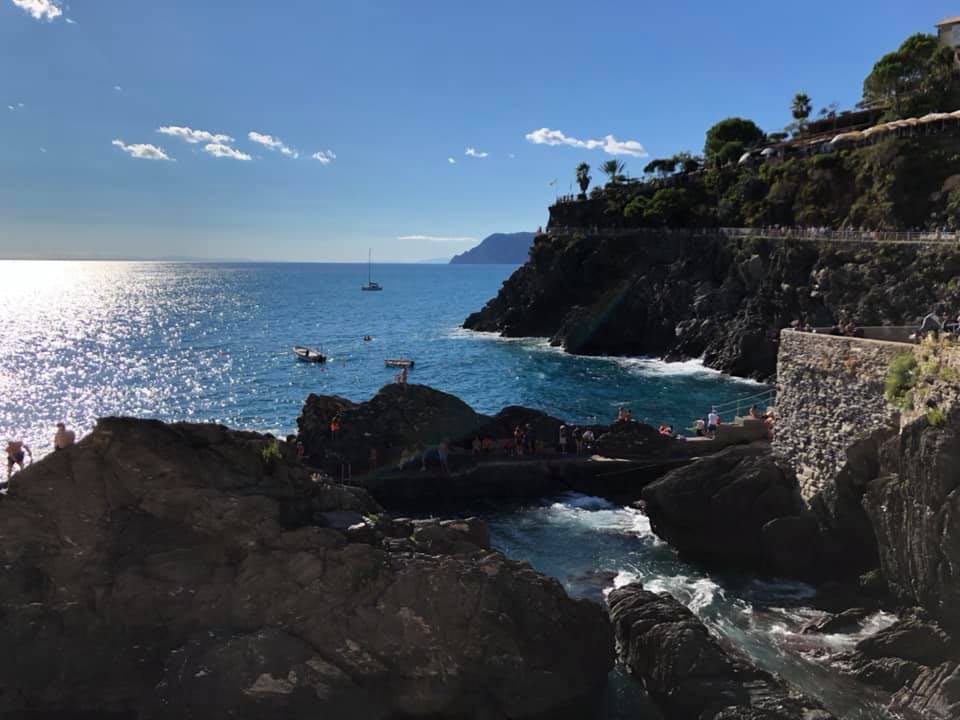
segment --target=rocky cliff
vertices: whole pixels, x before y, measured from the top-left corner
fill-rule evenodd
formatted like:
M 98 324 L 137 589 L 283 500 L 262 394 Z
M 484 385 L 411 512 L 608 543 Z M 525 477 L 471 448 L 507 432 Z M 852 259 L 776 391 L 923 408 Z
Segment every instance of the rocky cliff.
M 941 300 L 950 308 L 960 307 L 960 250 L 941 246 L 829 244 L 815 242 L 704 237 L 690 232 L 647 229 L 625 234 L 550 234 L 537 236 L 529 261 L 510 277 L 494 299 L 463 322 L 466 328 L 512 336 L 544 336 L 573 353 L 703 358 L 707 365 L 735 375 L 769 379 L 775 371 L 779 330 L 801 320 L 825 327 L 846 315 L 862 325 L 911 324 Z
M 495 233 L 484 238 L 479 245 L 455 256 L 450 260 L 450 264 L 498 264 L 521 265 L 527 260 L 529 250 L 535 234 L 531 232 L 517 232 L 515 233 Z
M 233 432 L 219 426 L 175 424 L 115 418 L 103 420 L 78 445 L 51 455 L 17 475 L 0 506 L 0 640 L 6 660 L 0 678 L 0 716 L 65 720 L 80 717 L 153 718 L 484 718 L 585 717 L 584 705 L 604 683 L 613 660 L 610 626 L 597 604 L 571 600 L 558 583 L 490 550 L 485 527 L 477 521 L 421 522 L 389 519 L 364 491 L 313 477 L 297 462 L 295 448 L 252 433 Z

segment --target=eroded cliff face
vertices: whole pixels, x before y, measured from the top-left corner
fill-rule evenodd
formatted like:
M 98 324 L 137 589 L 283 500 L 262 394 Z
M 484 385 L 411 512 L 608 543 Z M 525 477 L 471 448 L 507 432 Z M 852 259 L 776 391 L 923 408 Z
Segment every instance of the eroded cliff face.
M 483 309 L 464 320 L 467 329 L 496 332 L 512 337 L 529 336 L 547 337 L 572 353 L 703 358 L 707 365 L 735 375 L 769 379 L 775 372 L 779 330 L 802 318 L 813 325 L 831 325 L 845 314 L 863 325 L 913 323 L 940 300 L 955 308 L 960 300 L 960 250 L 909 245 L 849 245 L 777 240 L 732 240 L 698 237 L 682 231 L 653 234 L 648 230 L 636 235 L 537 236 L 529 262 L 517 270 Z
M 14 477 L 9 494 L 0 498 L 0 638 L 6 660 L 0 673 L 0 717 L 226 718 L 587 717 L 582 705 L 605 682 L 613 654 L 610 626 L 598 605 L 568 598 L 559 583 L 491 550 L 485 527 L 478 521 L 425 522 L 388 519 L 365 491 L 312 477 L 297 461 L 294 447 L 213 425 L 166 425 L 153 421 L 106 419 L 78 445 L 53 454 Z

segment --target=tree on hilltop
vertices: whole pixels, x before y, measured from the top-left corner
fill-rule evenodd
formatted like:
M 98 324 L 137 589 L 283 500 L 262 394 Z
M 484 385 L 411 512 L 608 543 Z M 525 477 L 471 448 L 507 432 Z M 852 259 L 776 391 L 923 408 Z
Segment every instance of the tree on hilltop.
M 723 148 L 727 148 L 726 155 L 731 154 L 730 149 L 738 146 L 730 143 L 738 143 L 741 151 L 749 149 L 763 141 L 766 137 L 763 131 L 751 120 L 737 117 L 731 117 L 718 122 L 707 131 L 704 149 L 704 155 L 707 160 L 717 160 L 717 156 Z
M 611 159 L 606 161 L 605 161 L 601 167 L 601 171 L 609 178 L 608 182 L 611 184 L 616 184 L 621 182 L 624 178 L 623 174 L 625 170 L 625 165 L 623 162 L 616 159 Z
M 576 168 L 576 181 L 581 191 L 581 196 L 585 197 L 590 183 L 592 179 L 590 175 L 590 166 L 585 162 L 581 162 Z
M 960 73 L 955 66 L 953 49 L 940 44 L 936 36 L 918 32 L 906 39 L 897 50 L 886 54 L 878 60 L 863 83 L 863 103 L 868 106 L 881 106 L 887 109 L 885 117 L 889 119 L 909 117 L 935 111 L 951 111 L 960 99 Z
M 797 123 L 799 129 L 803 128 L 812 111 L 812 103 L 811 99 L 806 93 L 800 92 L 795 95 L 791 103 L 791 115 Z

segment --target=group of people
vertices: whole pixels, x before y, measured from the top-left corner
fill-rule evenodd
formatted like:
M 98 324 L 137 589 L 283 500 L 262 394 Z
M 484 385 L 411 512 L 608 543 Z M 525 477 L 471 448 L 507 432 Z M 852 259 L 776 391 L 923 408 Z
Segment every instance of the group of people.
M 614 422 L 630 422 L 633 420 L 632 413 L 629 408 L 619 407 L 617 415 Z
M 949 321 L 949 314 L 941 307 L 927 314 L 922 320 L 918 333 L 918 339 L 928 335 L 938 338 L 941 333 L 954 334 L 952 335 L 960 334 L 960 315 L 958 315 L 954 321 Z
M 34 458 L 31 447 L 22 439 L 8 439 L 5 450 L 7 462 L 6 484 L 11 480 L 15 467 L 19 470 L 23 470 L 26 464 L 26 458 L 32 463 Z M 74 431 L 68 430 L 63 422 L 57 422 L 53 439 L 53 446 L 55 451 L 62 450 L 74 444 L 76 440 Z
M 568 450 L 568 446 L 572 446 L 572 450 L 578 455 L 591 450 L 595 441 L 595 436 L 593 432 L 589 427 L 583 430 L 573 423 L 569 426 L 562 424 L 559 429 L 558 444 L 560 454 L 567 454 Z

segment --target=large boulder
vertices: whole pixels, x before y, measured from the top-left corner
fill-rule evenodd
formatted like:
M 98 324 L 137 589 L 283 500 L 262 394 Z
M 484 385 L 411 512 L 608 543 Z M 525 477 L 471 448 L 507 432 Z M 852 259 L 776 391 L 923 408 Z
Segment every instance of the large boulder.
M 596 449 L 599 454 L 610 457 L 661 457 L 679 453 L 683 449 L 679 441 L 661 434 L 654 428 L 644 423 L 631 421 L 620 421 L 612 424 L 608 430 L 597 438 Z
M 349 463 L 354 473 L 364 472 L 371 467 L 371 450 L 376 452 L 378 468 L 394 466 L 412 458 L 428 446 L 451 442 L 465 437 L 485 423 L 485 419 L 457 397 L 423 385 L 394 383 L 383 387 L 367 402 L 356 404 L 337 397 L 309 395 L 298 420 L 298 440 L 303 444 L 306 458 L 311 464 L 338 473 L 340 465 Z M 339 432 L 332 434 L 329 426 L 334 417 L 339 417 Z
M 815 551 L 818 528 L 816 522 L 806 514 L 795 477 L 764 450 L 736 446 L 672 471 L 643 489 L 642 498 L 654 532 L 688 557 L 727 567 L 747 567 L 757 570 L 784 571 L 788 574 L 803 576 L 815 567 Z
M 0 716 L 63 719 L 79 717 L 200 718 L 483 718 L 584 717 L 583 707 L 604 684 L 613 659 L 610 625 L 597 604 L 569 599 L 559 583 L 489 549 L 486 528 L 476 519 L 439 523 L 389 519 L 364 491 L 331 483 L 300 466 L 293 447 L 253 433 L 232 432 L 220 426 L 175 424 L 115 418 L 100 421 L 93 433 L 71 448 L 53 454 L 18 474 L 0 505 L 0 643 L 8 660 L 0 677 Z
M 657 594 L 644 590 L 638 582 L 612 591 L 609 597 L 610 613 L 621 660 L 633 675 L 642 681 L 651 695 L 671 720 L 729 720 L 744 718 L 759 720 L 829 720 L 833 717 L 816 702 L 797 693 L 779 678 L 759 669 L 748 658 L 737 656 L 725 648 L 690 610 L 666 593 Z

